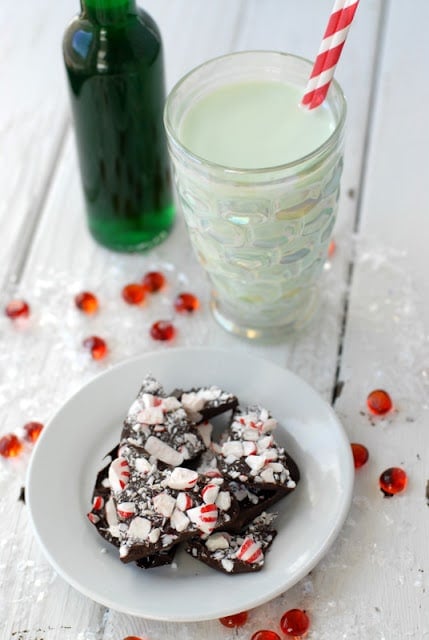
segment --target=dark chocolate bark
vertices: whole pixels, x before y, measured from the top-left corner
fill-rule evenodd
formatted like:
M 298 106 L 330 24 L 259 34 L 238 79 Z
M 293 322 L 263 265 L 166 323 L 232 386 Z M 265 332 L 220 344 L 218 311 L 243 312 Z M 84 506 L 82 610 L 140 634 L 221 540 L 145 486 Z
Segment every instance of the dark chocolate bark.
M 208 421 L 217 416 L 236 409 L 238 405 L 238 401 L 237 397 L 215 386 L 207 387 L 194 388 L 187 391 L 179 390 L 175 390 L 173 393 L 181 402 L 188 416 L 194 423 L 198 424 L 205 421 Z
M 89 519 L 103 539 L 119 548 L 120 540 L 114 527 L 119 523 L 115 513 L 116 509 L 114 502 L 111 496 L 110 483 L 108 479 L 108 475 L 110 464 L 118 455 L 119 446 L 117 446 L 104 457 L 109 460 L 107 465 L 101 469 L 97 476 L 93 494 L 92 509 L 88 516 Z M 136 562 L 137 565 L 142 568 L 152 568 L 169 564 L 173 561 L 176 549 L 175 546 L 166 551 L 146 557 Z M 113 528 L 111 529 L 112 519 L 113 521 Z
M 110 535 L 119 537 L 120 559 L 126 563 L 165 551 L 192 536 L 199 535 L 208 535 L 217 528 L 226 526 L 237 515 L 238 507 L 223 478 L 209 478 L 189 469 L 181 467 L 159 469 L 156 463 L 151 463 L 144 455 L 144 450 L 129 446 L 122 446 L 119 451 L 120 456 L 111 462 L 108 475 L 110 483 L 111 494 L 116 510 L 116 518 L 111 514 Z
M 97 475 L 93 496 L 93 505 L 88 517 L 103 538 L 118 547 L 121 560 L 126 563 L 136 562 L 142 569 L 171 564 L 178 544 L 184 543 L 191 554 L 224 573 L 240 573 L 261 570 L 265 553 L 276 534 L 270 523 L 274 517 L 264 511 L 294 490 L 299 479 L 299 468 L 286 451 L 276 443 L 273 434 L 276 422 L 266 409 L 255 405 L 243 411 L 237 408 L 238 398 L 215 387 L 177 391 L 168 396 L 159 382 L 151 376 L 147 376 L 124 422 L 120 445 L 110 452 L 110 462 Z M 232 411 L 231 423 L 218 442 L 212 442 L 212 428 L 209 418 Z
M 210 535 L 205 539 L 191 539 L 186 546 L 186 550 L 190 555 L 217 570 L 227 574 L 247 573 L 260 571 L 264 565 L 265 555 L 272 543 L 277 533 L 272 526 L 275 515 L 264 512 L 244 528 L 242 532 L 234 534 L 224 531 L 219 531 Z
M 226 528 L 227 531 L 238 533 L 247 525 L 258 517 L 262 513 L 285 497 L 285 492 L 281 489 L 271 490 L 273 489 L 262 489 L 257 487 L 250 489 L 245 485 L 240 483 L 230 482 L 229 487 L 239 506 L 239 511 L 237 515 Z
M 295 462 L 285 450 L 277 444 L 272 433 L 277 426 L 277 422 L 267 410 L 258 406 L 254 406 L 244 410 L 237 410 L 234 415 L 230 426 L 223 435 L 220 445 L 215 449 L 220 473 L 228 480 L 246 484 L 247 487 L 274 491 L 281 490 L 286 495 L 295 489 L 299 479 L 299 471 Z
M 178 399 L 174 396 L 166 396 L 162 386 L 151 376 L 146 376 L 136 399 L 131 406 L 125 419 L 121 437 L 121 443 L 145 448 L 147 455 L 155 457 L 164 464 L 170 466 L 178 466 L 189 460 L 196 458 L 205 448 L 203 440 Z
M 103 458 L 109 462 L 97 473 L 92 499 L 92 507 L 87 516 L 90 521 L 95 527 L 101 536 L 110 543 L 118 547 L 119 545 L 119 539 L 111 533 L 107 517 L 106 504 L 108 504 L 110 497 L 110 484 L 108 478 L 108 474 L 111 461 L 117 457 L 119 446 L 116 446 Z
M 158 567 L 172 564 L 178 546 L 174 546 L 167 550 L 154 555 L 147 556 L 136 561 L 137 566 L 144 569 L 150 569 Z

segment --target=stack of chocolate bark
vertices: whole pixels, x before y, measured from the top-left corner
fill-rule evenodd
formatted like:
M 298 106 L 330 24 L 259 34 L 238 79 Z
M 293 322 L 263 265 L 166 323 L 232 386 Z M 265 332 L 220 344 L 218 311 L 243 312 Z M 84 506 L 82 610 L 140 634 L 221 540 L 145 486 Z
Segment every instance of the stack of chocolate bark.
M 177 546 L 182 543 L 189 555 L 227 574 L 258 571 L 263 567 L 265 554 L 277 534 L 273 526 L 274 515 L 265 510 L 293 491 L 299 480 L 299 471 L 295 462 L 274 439 L 275 420 L 266 409 L 256 406 L 240 409 L 237 397 L 216 387 L 172 391 L 171 395 L 166 394 L 160 382 L 149 375 L 144 380 L 141 388 L 125 419 L 119 445 L 109 454 L 110 462 L 97 474 L 89 519 L 101 536 L 119 549 L 119 557 L 124 563 L 136 562 L 140 567 L 149 568 L 172 563 Z M 226 425 L 218 439 L 214 440 L 211 420 L 221 415 Z

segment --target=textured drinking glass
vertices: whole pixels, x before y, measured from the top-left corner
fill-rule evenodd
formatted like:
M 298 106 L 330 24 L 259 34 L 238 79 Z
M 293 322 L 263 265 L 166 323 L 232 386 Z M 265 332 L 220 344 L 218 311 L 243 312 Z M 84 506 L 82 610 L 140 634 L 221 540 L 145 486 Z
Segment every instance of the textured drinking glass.
M 311 62 L 295 56 L 275 52 L 251 51 L 224 56 L 210 61 L 193 70 L 174 87 L 167 100 L 164 118 L 175 176 L 178 196 L 197 257 L 208 275 L 212 288 L 212 310 L 216 319 L 228 331 L 248 338 L 263 339 L 276 339 L 289 331 L 301 328 L 308 322 L 317 305 L 317 285 L 326 257 L 336 215 L 342 169 L 343 137 L 346 109 L 345 99 L 338 84 L 333 82 L 326 101 L 334 121 L 333 130 L 322 144 L 297 160 L 269 168 L 237 169 L 217 164 L 195 154 L 181 141 L 181 129 L 190 108 L 204 97 L 221 88 L 244 82 L 276 81 L 297 85 L 304 91 L 312 66 Z

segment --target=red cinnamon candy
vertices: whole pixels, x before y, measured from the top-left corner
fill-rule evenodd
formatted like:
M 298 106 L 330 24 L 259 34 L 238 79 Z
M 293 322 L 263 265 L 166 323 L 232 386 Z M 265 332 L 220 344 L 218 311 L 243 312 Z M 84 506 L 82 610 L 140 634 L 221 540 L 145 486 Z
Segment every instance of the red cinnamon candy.
M 247 622 L 248 618 L 248 612 L 245 611 L 235 614 L 219 618 L 219 620 L 222 625 L 229 628 L 234 628 L 243 626 Z
M 24 300 L 20 299 L 14 299 L 9 302 L 5 308 L 5 315 L 9 317 L 10 319 L 15 320 L 26 318 L 30 315 L 30 307 L 28 303 Z

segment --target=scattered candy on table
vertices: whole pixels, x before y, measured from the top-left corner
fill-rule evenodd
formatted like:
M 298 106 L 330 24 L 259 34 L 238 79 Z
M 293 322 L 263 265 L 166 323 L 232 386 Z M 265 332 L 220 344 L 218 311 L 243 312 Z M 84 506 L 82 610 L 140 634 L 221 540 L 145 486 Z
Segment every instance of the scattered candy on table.
M 183 313 L 187 312 L 191 313 L 195 311 L 199 308 L 200 304 L 199 300 L 194 294 L 186 292 L 178 294 L 174 302 L 174 307 L 176 311 Z
M 91 357 L 95 360 L 100 360 L 107 356 L 108 348 L 106 343 L 103 339 L 98 336 L 90 336 L 83 340 L 83 344 L 84 348 L 91 352 Z
M 385 497 L 392 497 L 396 494 L 405 490 L 408 480 L 406 472 L 402 469 L 398 467 L 391 467 L 382 472 L 379 479 L 379 485 L 381 490 Z
M 310 625 L 310 621 L 306 611 L 299 609 L 291 609 L 283 614 L 280 621 L 280 626 L 284 634 L 288 637 L 303 637 L 308 632 Z
M 165 286 L 166 282 L 166 278 L 161 272 L 157 271 L 150 271 L 145 274 L 142 280 L 142 284 L 146 290 L 151 293 L 157 292 Z
M 19 456 L 22 452 L 24 448 L 24 444 L 20 437 L 14 433 L 10 433 L 0 437 L 0 456 L 7 458 L 13 458 Z M 32 421 L 23 425 L 22 429 L 25 439 L 30 443 L 35 443 L 44 427 L 44 425 L 40 422 Z
M 237 628 L 243 626 L 247 622 L 248 618 L 248 612 L 246 611 L 235 614 L 219 618 L 220 623 L 224 626 L 230 628 Z
M 369 454 L 368 449 L 364 445 L 357 443 L 352 443 L 351 446 L 355 469 L 358 469 L 365 465 L 369 458 Z
M 75 304 L 78 309 L 84 313 L 90 315 L 98 311 L 99 307 L 98 299 L 94 293 L 87 291 L 83 291 L 75 296 Z
M 26 440 L 31 442 L 35 442 L 39 438 L 40 434 L 43 429 L 44 425 L 42 423 L 35 421 L 30 421 L 23 426 L 24 431 Z
M 155 340 L 162 341 L 170 341 L 174 338 L 176 334 L 176 330 L 173 324 L 168 321 L 161 320 L 152 324 L 150 329 L 150 333 L 151 337 Z
M 280 636 L 275 632 L 271 630 L 270 630 L 262 629 L 264 630 L 259 630 L 254 633 L 251 637 L 251 640 L 281 640 Z
M 20 454 L 23 448 L 23 444 L 19 438 L 14 434 L 10 433 L 0 438 L 0 455 L 6 458 L 16 457 Z
M 146 292 L 145 287 L 141 284 L 136 283 L 132 283 L 123 287 L 122 292 L 122 297 L 127 304 L 134 305 L 139 305 L 143 303 L 145 299 Z
M 22 318 L 27 318 L 30 314 L 30 308 L 29 304 L 25 301 L 21 299 L 15 299 L 10 301 L 7 305 L 5 309 L 5 315 L 14 320 Z
M 393 407 L 393 404 L 390 395 L 386 391 L 381 389 L 378 389 L 373 391 L 368 395 L 367 400 L 367 404 L 368 408 L 372 414 L 377 415 L 384 415 L 391 411 Z

